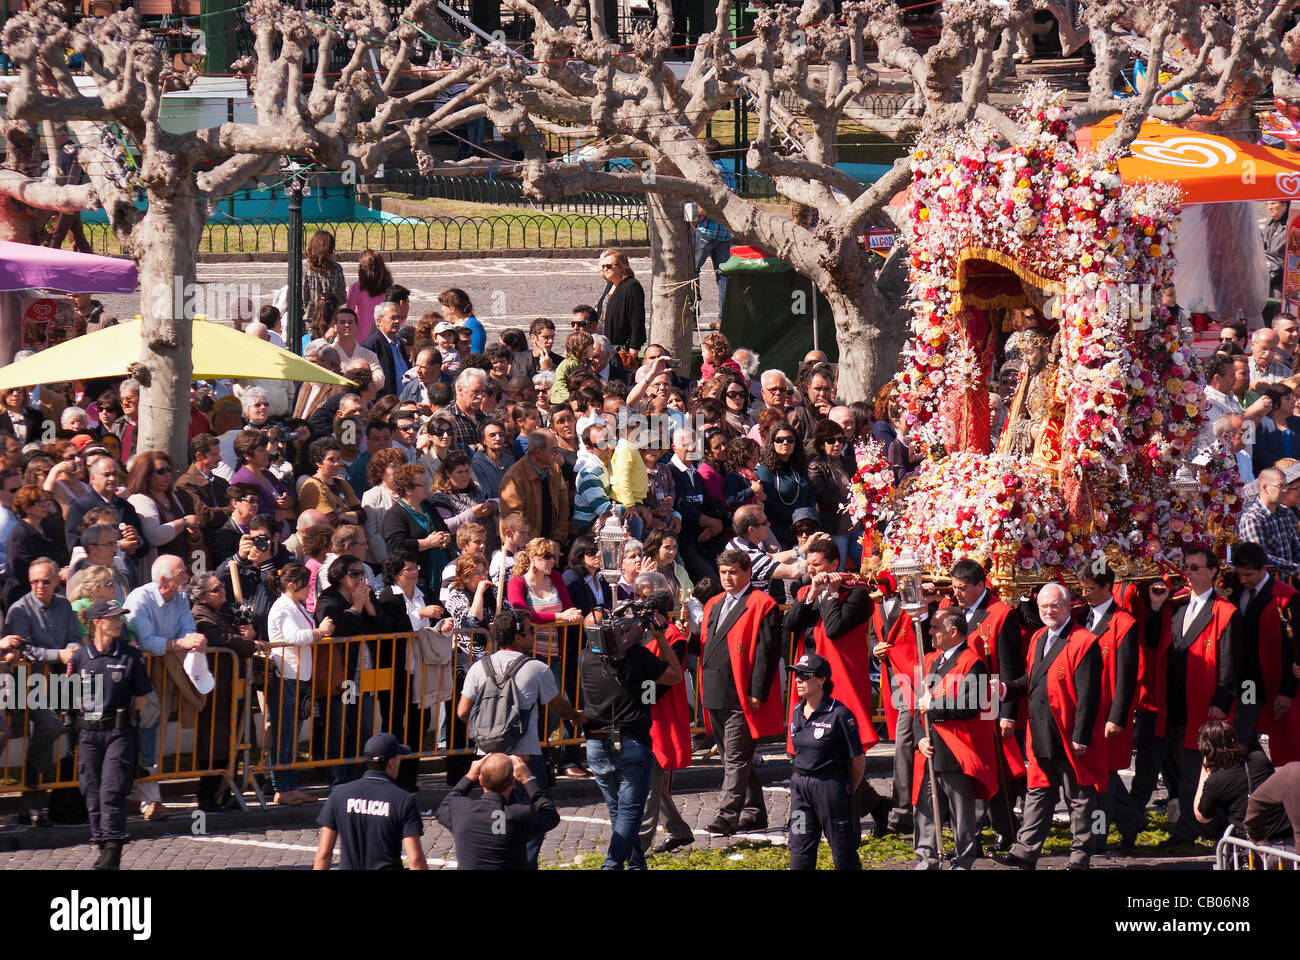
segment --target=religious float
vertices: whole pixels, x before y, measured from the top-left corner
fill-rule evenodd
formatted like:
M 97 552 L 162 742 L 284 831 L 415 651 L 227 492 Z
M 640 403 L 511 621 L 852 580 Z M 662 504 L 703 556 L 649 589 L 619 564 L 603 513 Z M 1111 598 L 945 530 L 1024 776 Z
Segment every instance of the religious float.
M 941 576 L 961 557 L 978 558 L 1007 596 L 1048 580 L 1071 579 L 1087 559 L 1103 551 L 1123 577 L 1149 576 L 1180 561 L 1184 546 L 1226 536 L 1224 521 L 1241 492 L 1234 463 L 1213 445 L 1198 456 L 1203 380 L 1192 350 L 1192 331 L 1161 306 L 1159 292 L 1173 270 L 1174 223 L 1181 203 L 1179 187 L 1163 182 L 1122 182 L 1117 157 L 1101 148 L 1080 152 L 1061 108 L 1037 87 L 1018 116 L 1027 133 L 1008 147 L 980 123 L 918 144 L 912 157 L 913 179 L 907 200 L 911 217 L 911 335 L 902 352 L 894 391 L 904 436 L 924 461 L 897 491 L 879 445 L 862 445 L 848 508 L 877 533 L 886 561 L 909 548 L 930 573 Z M 999 370 L 1019 361 L 1019 379 L 1000 416 L 990 395 Z

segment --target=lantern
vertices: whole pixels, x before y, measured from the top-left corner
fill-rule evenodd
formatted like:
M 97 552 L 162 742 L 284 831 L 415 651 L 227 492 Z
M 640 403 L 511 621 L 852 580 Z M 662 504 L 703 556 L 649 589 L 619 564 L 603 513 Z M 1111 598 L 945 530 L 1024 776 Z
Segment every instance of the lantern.
M 898 592 L 902 607 L 914 618 L 927 608 L 922 593 L 923 568 L 919 560 L 910 548 L 905 548 L 894 560 L 891 569 L 898 582 Z
M 1198 495 L 1200 488 L 1199 478 L 1195 470 L 1188 463 L 1183 463 L 1178 468 L 1173 481 L 1173 486 L 1178 497 L 1186 504 L 1190 504 L 1193 498 Z
M 599 529 L 595 537 L 599 548 L 601 560 L 601 574 L 611 586 L 616 585 L 621 576 L 621 568 L 626 532 L 616 511 L 610 513 L 604 523 Z

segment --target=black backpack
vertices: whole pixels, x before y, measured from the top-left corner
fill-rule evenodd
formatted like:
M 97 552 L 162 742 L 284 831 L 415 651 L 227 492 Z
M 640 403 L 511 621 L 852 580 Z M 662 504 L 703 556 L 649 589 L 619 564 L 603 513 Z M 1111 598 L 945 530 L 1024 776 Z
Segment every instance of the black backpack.
M 484 657 L 485 684 L 473 708 L 468 723 L 468 734 L 478 748 L 486 753 L 512 753 L 526 732 L 526 725 L 519 704 L 519 693 L 514 680 L 517 673 L 531 658 L 522 654 L 498 677 L 490 656 Z

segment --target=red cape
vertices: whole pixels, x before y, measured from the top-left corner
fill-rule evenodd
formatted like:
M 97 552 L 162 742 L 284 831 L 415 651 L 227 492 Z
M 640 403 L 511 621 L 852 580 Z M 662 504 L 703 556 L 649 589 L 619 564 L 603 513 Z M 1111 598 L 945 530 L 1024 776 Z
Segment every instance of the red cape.
M 998 776 L 995 751 L 996 745 L 995 712 L 991 711 L 986 715 L 964 720 L 949 720 L 931 725 L 931 731 L 938 734 L 954 755 L 963 771 L 975 781 L 975 797 L 987 800 L 996 794 L 998 789 Z M 954 698 L 961 687 L 963 679 L 980 659 L 968 646 L 958 657 L 957 662 L 937 684 L 936 696 Z M 913 768 L 912 799 L 914 804 L 921 802 L 920 794 L 924 778 L 925 759 L 917 748 Z M 939 656 L 939 651 L 928 653 L 925 662 L 926 677 L 930 675 Z
M 813 630 L 815 652 L 825 658 L 830 664 L 834 698 L 848 708 L 853 714 L 857 723 L 864 751 L 879 741 L 872 720 L 874 713 L 869 672 L 871 622 L 868 620 L 841 637 L 832 639 L 827 635 L 824 622 L 819 619 Z M 793 720 L 795 709 L 799 699 L 791 682 L 789 718 Z M 796 661 L 803 655 L 805 646 L 801 637 L 794 656 Z M 811 589 L 809 585 L 800 589 L 797 596 L 802 601 Z M 794 752 L 787 723 L 787 752 Z M 840 599 L 849 593 L 851 588 L 840 588 Z
M 724 639 L 727 645 L 738 697 L 752 737 L 777 736 L 784 732 L 785 724 L 780 696 L 780 674 L 775 671 L 766 697 L 755 712 L 750 703 L 750 686 L 756 654 L 756 638 L 759 621 L 778 607 L 772 597 L 758 589 L 747 593 L 745 608 Z M 721 593 L 709 600 L 703 609 L 701 651 L 717 638 L 709 636 L 709 625 L 713 608 L 725 599 L 726 593 Z
M 890 648 L 880 660 L 881 672 L 880 694 L 889 740 L 897 739 L 897 726 L 900 702 L 910 708 L 913 703 L 912 685 L 918 664 L 916 644 L 912 619 L 908 613 L 901 609 L 888 633 L 884 632 L 884 619 L 880 603 L 875 603 L 872 610 L 871 625 L 873 643 L 888 643 Z
M 655 759 L 663 770 L 681 769 L 690 765 L 692 760 L 690 712 L 686 691 L 685 681 L 668 688 L 667 693 L 651 706 L 651 740 Z M 670 624 L 665 632 L 666 640 L 670 645 L 685 640 L 676 625 Z M 647 649 L 656 656 L 661 655 L 657 640 L 652 635 L 646 642 Z
M 1079 785 L 1104 788 L 1108 781 L 1108 753 L 1104 746 L 1105 711 L 1099 707 L 1094 724 L 1089 749 L 1079 758 L 1072 746 L 1073 726 L 1079 702 L 1074 682 L 1074 671 L 1097 638 L 1086 629 L 1076 626 L 1065 641 L 1066 646 L 1054 659 L 1047 675 L 1049 708 Z M 1027 755 L 1028 767 L 1027 786 L 1042 788 L 1050 786 L 1050 780 L 1038 765 L 1033 747 L 1032 725 L 1028 725 Z M 1030 643 L 1028 667 L 1032 674 L 1036 658 L 1038 639 L 1048 631 L 1045 626 L 1035 634 Z
M 1134 625 L 1134 619 L 1122 609 L 1116 609 L 1111 615 L 1106 631 L 1097 638 L 1103 660 L 1103 696 L 1106 702 L 1102 710 L 1103 725 L 1115 700 L 1115 691 L 1117 675 L 1117 655 L 1120 641 Z M 1108 769 L 1114 771 L 1127 769 L 1132 761 L 1133 709 L 1131 705 L 1124 725 L 1116 736 L 1102 741 L 1108 756 Z M 1131 642 L 1140 643 L 1140 639 L 1135 632 Z

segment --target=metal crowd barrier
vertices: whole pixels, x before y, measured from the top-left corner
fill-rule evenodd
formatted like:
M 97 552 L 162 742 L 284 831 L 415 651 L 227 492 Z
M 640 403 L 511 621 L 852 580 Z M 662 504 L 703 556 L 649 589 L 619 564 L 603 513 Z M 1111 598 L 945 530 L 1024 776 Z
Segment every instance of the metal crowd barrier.
M 1234 828 L 1230 825 L 1216 846 L 1215 870 L 1300 870 L 1300 856 L 1297 852 L 1252 842 L 1243 837 L 1234 836 Z
M 135 779 L 157 781 L 221 775 L 235 792 L 235 764 L 243 728 L 241 661 L 231 649 L 210 648 L 205 657 L 215 685 L 206 695 L 200 695 L 184 673 L 180 655 L 144 655 L 144 661 L 155 689 L 144 712 L 150 722 L 147 728 L 137 729 L 137 761 L 153 760 L 148 774 Z M 23 663 L 6 665 L 7 697 L 25 698 L 36 689 L 45 691 L 47 708 L 0 710 L 0 724 L 9 734 L 7 743 L 0 742 L 0 793 L 77 787 L 77 738 L 74 722 L 81 689 L 78 677 L 67 675 L 64 664 Z

